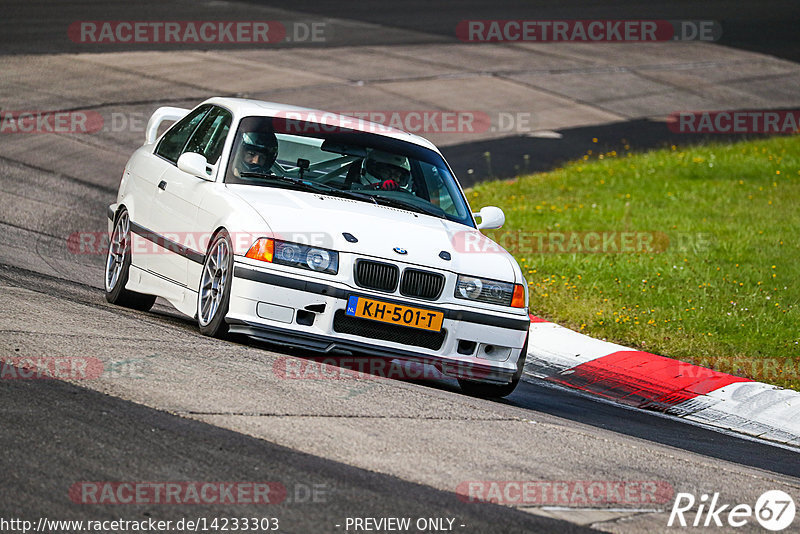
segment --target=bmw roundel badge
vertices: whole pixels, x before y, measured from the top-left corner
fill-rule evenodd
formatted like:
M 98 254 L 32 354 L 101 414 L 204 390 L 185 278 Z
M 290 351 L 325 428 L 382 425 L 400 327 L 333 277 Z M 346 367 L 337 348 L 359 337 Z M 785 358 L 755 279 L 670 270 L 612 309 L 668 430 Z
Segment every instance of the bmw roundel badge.
M 398 247 L 394 247 L 393 250 L 397 253 L 403 255 L 407 254 L 407 252 L 405 249 Z

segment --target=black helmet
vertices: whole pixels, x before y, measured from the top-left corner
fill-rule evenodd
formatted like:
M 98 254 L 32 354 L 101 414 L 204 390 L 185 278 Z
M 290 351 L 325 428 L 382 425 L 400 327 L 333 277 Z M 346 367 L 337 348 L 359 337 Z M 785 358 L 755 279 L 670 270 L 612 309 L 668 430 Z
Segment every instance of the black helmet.
M 241 143 L 238 156 L 238 164 L 241 171 L 246 172 L 269 173 L 272 166 L 277 158 L 278 148 L 278 143 L 275 134 L 271 132 L 246 132 L 242 134 Z

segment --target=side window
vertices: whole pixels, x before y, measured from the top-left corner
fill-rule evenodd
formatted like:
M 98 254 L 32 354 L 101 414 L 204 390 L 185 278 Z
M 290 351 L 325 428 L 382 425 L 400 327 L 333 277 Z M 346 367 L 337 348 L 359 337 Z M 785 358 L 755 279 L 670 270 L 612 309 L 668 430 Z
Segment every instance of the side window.
M 463 217 L 467 214 L 455 204 L 453 200 L 454 196 L 459 194 L 451 180 L 445 180 L 442 175 L 443 171 L 434 166 L 424 162 L 419 162 L 426 186 L 430 197 L 430 202 L 438 206 L 447 214 L 459 217 Z
M 210 106 L 202 106 L 185 117 L 175 124 L 164 136 L 159 143 L 156 149 L 157 154 L 174 163 L 183 152 L 188 140 L 210 108 Z
M 231 114 L 226 110 L 215 106 L 205 117 L 188 142 L 185 152 L 195 152 L 204 155 L 210 165 L 215 165 L 221 154 L 232 120 Z

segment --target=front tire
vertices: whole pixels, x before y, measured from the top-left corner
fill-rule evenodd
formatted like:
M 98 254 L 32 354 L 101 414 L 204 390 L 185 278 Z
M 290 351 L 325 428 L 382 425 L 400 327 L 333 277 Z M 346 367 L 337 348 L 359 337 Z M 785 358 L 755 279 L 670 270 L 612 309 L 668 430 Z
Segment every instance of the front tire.
M 233 256 L 231 240 L 227 231 L 223 230 L 216 235 L 208 251 L 203 267 L 197 301 L 197 316 L 199 328 L 202 334 L 220 338 L 225 337 L 228 331 L 228 324 L 224 321 L 228 311 L 230 296 L 233 266 Z
M 131 248 L 130 219 L 127 210 L 123 208 L 117 215 L 107 254 L 104 284 L 106 300 L 110 303 L 143 311 L 147 311 L 151 309 L 156 300 L 155 296 L 143 294 L 125 289 L 129 276 L 131 261 Z
M 462 392 L 470 396 L 485 398 L 502 398 L 511 394 L 516 388 L 522 376 L 527 355 L 528 339 L 526 339 L 517 362 L 517 369 L 512 378 L 510 383 L 501 385 L 484 383 L 461 379 L 458 380 Z

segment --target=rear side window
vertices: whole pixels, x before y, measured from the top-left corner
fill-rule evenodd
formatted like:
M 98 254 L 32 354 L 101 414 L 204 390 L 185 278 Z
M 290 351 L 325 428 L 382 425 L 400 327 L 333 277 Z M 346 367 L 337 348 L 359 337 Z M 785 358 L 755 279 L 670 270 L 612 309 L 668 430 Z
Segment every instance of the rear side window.
M 231 113 L 224 109 L 215 106 L 205 117 L 197 128 L 187 144 L 186 149 L 182 152 L 194 152 L 199 153 L 205 156 L 207 161 L 211 165 L 215 165 L 220 157 L 232 120 Z
M 158 144 L 156 150 L 156 154 L 174 163 L 184 151 L 184 148 L 188 140 L 209 110 L 211 106 L 201 106 L 176 123 L 164 136 Z

